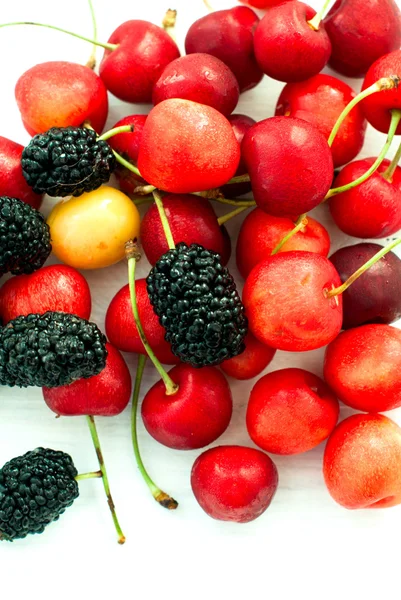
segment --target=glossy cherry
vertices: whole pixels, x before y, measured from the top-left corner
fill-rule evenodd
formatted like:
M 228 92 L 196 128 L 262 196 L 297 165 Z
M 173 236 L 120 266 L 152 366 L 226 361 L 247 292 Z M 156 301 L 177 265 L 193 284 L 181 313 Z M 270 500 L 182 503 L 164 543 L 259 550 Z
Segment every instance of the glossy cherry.
M 86 279 L 75 269 L 69 266 L 57 264 L 43 267 L 30 275 L 22 275 L 11 278 L 4 283 L 0 289 L 0 320 L 5 324 L 18 316 L 24 316 L 34 313 L 42 314 L 48 311 L 53 311 L 70 313 L 88 320 L 91 313 L 91 293 Z
M 267 346 L 258 340 L 252 333 L 248 332 L 245 338 L 245 349 L 241 354 L 221 363 L 220 367 L 225 374 L 239 380 L 246 380 L 254 378 L 264 370 L 270 363 L 273 360 L 276 350 Z
M 276 108 L 276 115 L 297 117 L 305 120 L 315 125 L 327 140 L 337 120 L 343 110 L 356 95 L 352 88 L 338 78 L 325 74 L 318 74 L 305 81 L 286 84 L 281 93 Z M 358 103 L 345 119 L 338 132 L 331 147 L 333 158 L 334 166 L 338 167 L 351 161 L 362 149 L 367 124 L 361 108 Z
M 321 21 L 316 31 L 309 23 L 316 13 L 314 9 L 302 2 L 296 0 L 280 4 L 271 8 L 257 26 L 254 38 L 254 46 L 257 63 L 263 72 L 274 79 L 287 82 L 303 81 L 319 73 L 325 66 L 329 58 L 331 50 L 331 42 Z
M 254 119 L 242 114 L 234 114 L 227 117 L 233 129 L 234 134 L 240 146 L 246 133 L 256 122 Z M 242 182 L 240 183 L 227 185 L 221 188 L 221 192 L 225 197 L 234 198 L 250 192 L 252 188 L 250 182 Z M 238 176 L 247 173 L 247 168 L 244 160 L 242 156 L 242 150 L 241 153 L 241 157 L 235 176 Z
M 31 135 L 44 132 L 53 127 L 80 126 L 87 121 L 99 133 L 103 130 L 108 112 L 108 101 L 106 87 L 100 78 L 90 68 L 71 62 L 56 61 L 38 64 L 27 71 L 19 78 L 15 90 L 15 96 L 24 126 Z
M 337 0 L 324 20 L 325 27 L 332 44 L 332 50 L 329 63 L 332 68 L 344 75 L 351 77 L 360 77 L 365 74 L 374 61 L 386 54 L 399 48 L 401 43 L 401 16 L 397 3 L 393 0 Z
M 143 129 L 146 121 L 147 115 L 134 114 L 124 117 L 115 124 L 112 128 L 128 125 L 132 125 L 135 130 L 131 133 L 122 133 L 109 138 L 108 142 L 112 148 L 122 156 L 126 160 L 136 166 L 138 159 L 139 149 L 141 141 Z M 144 184 L 144 180 L 125 167 L 118 163 L 115 172 L 121 190 L 128 194 L 133 194 L 136 187 Z
M 39 210 L 43 196 L 33 192 L 32 188 L 28 185 L 22 173 L 21 160 L 21 155 L 24 147 L 16 142 L 0 136 L 0 196 L 7 196 L 17 198 Z
M 267 455 L 258 450 L 242 446 L 219 446 L 206 451 L 197 458 L 193 466 L 191 474 L 191 486 L 194 494 L 202 509 L 211 517 L 218 520 L 246 523 L 259 517 L 269 506 L 275 494 L 278 484 L 278 474 L 275 464 Z
M 330 187 L 333 177 L 333 162 L 330 149 L 322 133 L 313 125 L 303 120 L 291 117 L 273 117 L 259 122 L 246 132 L 242 145 L 242 153 L 249 172 L 255 201 L 261 209 L 275 216 L 295 217 L 312 209 L 322 201 Z
M 122 356 L 118 350 L 108 343 L 106 347 L 108 352 L 105 368 L 97 375 L 88 379 L 81 379 L 69 385 L 56 388 L 43 388 L 43 396 L 46 403 L 52 411 L 61 416 L 77 416 L 82 415 L 105 416 L 109 417 L 121 413 L 129 403 L 132 384 L 129 370 Z
M 255 59 L 253 42 L 254 32 L 259 20 L 254 11 L 247 7 L 236 6 L 230 9 L 215 11 L 195 21 L 189 29 L 185 39 L 185 48 L 188 55 L 197 52 L 210 54 L 221 60 L 231 69 L 239 83 L 241 92 L 248 90 L 256 86 L 263 77 L 263 73 L 258 66 Z

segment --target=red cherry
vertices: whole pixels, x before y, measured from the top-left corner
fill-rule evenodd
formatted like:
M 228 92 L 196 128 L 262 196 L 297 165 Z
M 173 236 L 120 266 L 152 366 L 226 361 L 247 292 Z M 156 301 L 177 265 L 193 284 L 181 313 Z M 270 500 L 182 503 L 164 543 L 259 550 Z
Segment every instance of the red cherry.
M 131 133 L 122 133 L 109 138 L 108 142 L 112 148 L 130 162 L 136 166 L 137 164 L 140 144 L 141 142 L 143 129 L 146 121 L 147 115 L 142 115 L 137 114 L 124 117 L 115 124 L 112 128 L 128 125 L 134 126 L 134 131 Z M 115 174 L 119 184 L 120 189 L 127 194 L 133 194 L 136 187 L 143 185 L 145 183 L 143 179 L 121 165 L 117 164 Z
M 219 365 L 225 374 L 239 380 L 245 380 L 254 378 L 264 370 L 270 363 L 273 360 L 276 350 L 269 347 L 262 343 L 249 332 L 245 338 L 245 350 L 239 355 L 227 360 Z
M 271 8 L 260 22 L 255 31 L 254 42 L 255 55 L 259 66 L 265 74 L 280 81 L 291 82 L 302 81 L 319 73 L 325 66 L 329 58 L 331 50 L 331 44 L 322 22 L 319 25 L 318 30 L 313 29 L 309 22 L 316 14 L 315 10 L 302 2 L 293 0 Z
M 384 160 L 376 172 L 360 185 L 330 198 L 329 203 L 331 215 L 339 228 L 349 235 L 361 238 L 382 238 L 393 234 L 401 228 L 401 168 L 397 167 L 394 172 L 390 181 L 386 180 L 382 175 L 391 162 Z M 339 187 L 347 184 L 357 179 L 367 171 L 376 159 L 372 157 L 350 163 L 343 168 L 335 180 L 333 187 Z
M 89 319 L 91 312 L 91 296 L 88 284 L 84 277 L 76 270 L 70 266 L 57 264 L 46 266 L 29 275 L 21 275 L 7 280 L 0 289 L 0 317 L 4 324 L 19 316 L 24 316 L 34 313 L 43 314 L 48 311 L 64 312 L 74 314 L 84 319 Z
M 15 92 L 16 99 L 21 115 L 24 126 L 31 135 L 44 132 L 53 127 L 80 126 L 87 120 L 98 133 L 102 131 L 106 121 L 108 110 L 107 90 L 101 79 L 90 68 L 74 63 L 59 61 L 38 64 L 27 71 L 20 77 L 16 85 Z
M 325 354 L 324 371 L 324 378 L 342 402 L 355 409 L 367 412 L 381 412 L 390 410 L 401 406 L 401 331 L 388 325 L 380 324 L 370 324 L 343 332 L 328 347 Z
M 7 196 L 17 198 L 37 209 L 39 209 L 42 202 L 43 196 L 35 193 L 27 183 L 22 173 L 21 160 L 21 155 L 24 148 L 23 146 L 6 138 L 0 136 L 0 196 Z
M 227 428 L 231 419 L 232 411 L 232 400 L 230 388 L 223 374 L 216 367 L 205 367 L 197 369 L 185 364 L 180 364 L 169 371 L 169 376 L 180 387 L 174 395 L 167 395 L 163 381 L 159 381 L 148 391 L 143 400 L 142 407 L 142 416 L 144 424 L 149 434 L 162 444 L 170 448 L 185 450 L 201 448 L 215 441 Z
M 224 252 L 225 241 L 215 213 L 208 199 L 190 195 L 170 195 L 163 197 L 163 204 L 175 243 L 184 242 L 188 245 L 195 243 L 199 244 L 208 249 L 213 250 L 222 256 Z M 154 203 L 148 210 L 142 220 L 140 236 L 143 249 L 150 264 L 154 265 L 161 256 L 169 250 L 157 207 Z
M 251 180 L 255 201 L 261 209 L 275 216 L 287 216 L 291 217 L 307 212 L 318 205 L 324 198 L 330 187 L 333 177 L 333 162 L 330 149 L 324 136 L 317 128 L 303 120 L 290 117 L 273 117 L 255 124 L 245 135 L 241 149 Z
M 256 122 L 255 120 L 245 115 L 239 114 L 233 114 L 228 117 L 229 122 L 230 122 L 235 136 L 240 146 L 246 133 Z M 241 182 L 243 183 L 232 184 L 222 187 L 221 191 L 224 196 L 234 198 L 250 192 L 252 189 L 250 182 Z M 241 157 L 235 176 L 238 176 L 247 173 L 247 168 L 244 159 Z
M 284 455 L 299 454 L 307 451 L 317 446 L 328 437 L 335 427 L 338 419 L 339 411 L 339 403 L 331 390 L 319 377 L 303 369 L 287 368 L 267 374 L 257 381 L 251 392 L 248 405 L 246 419 L 248 432 L 253 442 L 267 452 Z
M 239 88 L 237 80 L 231 70 L 219 59 L 211 55 L 203 53 L 196 53 L 181 57 L 168 64 L 155 84 L 152 97 L 153 104 L 156 105 L 165 100 L 173 98 L 185 99 L 211 106 L 226 116 L 230 115 L 237 105 L 239 98 Z
M 269 257 L 276 246 L 294 227 L 294 222 L 286 217 L 275 217 L 266 213 L 259 208 L 255 208 L 244 220 L 239 231 L 236 250 L 236 260 L 238 269 L 244 280 L 256 265 Z M 291 237 L 277 253 L 298 250 L 313 252 L 327 257 L 330 247 L 330 240 L 328 232 L 319 222 L 308 216 L 308 222 L 306 226 Z
M 284 2 L 288 2 L 290 0 L 239 0 L 245 4 L 249 4 L 249 5 L 259 9 L 267 9 L 282 3 Z
M 305 81 L 288 84 L 283 88 L 276 107 L 276 115 L 290 116 L 303 119 L 315 125 L 327 140 L 338 118 L 344 109 L 356 95 L 352 88 L 342 81 L 334 77 L 324 74 L 319 74 Z M 365 136 L 366 122 L 361 107 L 357 104 L 343 122 L 331 148 L 335 168 L 348 163 L 359 153 L 362 148 Z
M 224 62 L 231 70 L 238 81 L 241 92 L 254 88 L 261 80 L 263 75 L 255 60 L 253 43 L 254 31 L 259 21 L 257 15 L 250 9 L 246 7 L 234 7 L 230 9 L 215 11 L 195 21 L 189 29 L 185 39 L 185 47 L 187 54 L 202 52 L 212 55 Z
M 191 486 L 194 494 L 202 509 L 214 519 L 244 523 L 254 520 L 262 514 L 269 506 L 275 494 L 278 484 L 278 474 L 275 464 L 267 455 L 256 449 L 240 446 L 221 446 L 204 451 L 196 460 L 193 466 L 191 474 Z
M 332 44 L 332 52 L 329 61 L 330 66 L 340 73 L 349 77 L 360 77 L 365 74 L 374 61 L 386 54 L 399 48 L 401 43 L 401 15 L 396 3 L 392 0 L 337 0 L 324 20 L 325 27 Z
M 69 385 L 56 388 L 43 388 L 43 396 L 46 403 L 51 410 L 60 416 L 77 416 L 82 415 L 105 416 L 110 417 L 120 413 L 127 407 L 131 393 L 131 378 L 129 370 L 120 352 L 107 342 L 106 346 L 108 353 L 105 367 L 99 374 L 88 379 L 80 379 Z
M 164 69 L 169 63 L 180 56 L 178 47 L 169 35 L 161 28 L 149 22 L 141 20 L 131 20 L 122 24 L 113 32 L 108 41 L 109 43 L 119 45 L 113 51 L 106 49 L 99 70 L 100 75 L 108 90 L 119 99 L 134 103 L 147 103 L 151 102 L 153 87 Z
M 144 178 L 151 184 L 163 190 L 174 193 L 189 193 L 219 187 L 231 179 L 237 170 L 240 158 L 240 149 L 230 124 L 224 116 L 213 108 L 187 100 L 177 99 L 169 99 L 155 106 L 148 116 L 144 129 L 139 153 L 138 166 Z
M 273 348 L 291 351 L 305 351 L 322 347 L 334 339 L 340 331 L 342 322 L 342 300 L 341 295 L 327 298 L 325 292 L 337 287 L 342 283 L 332 263 L 321 255 L 309 252 L 292 251 L 274 255 L 255 266 L 246 280 L 243 292 L 243 300 L 251 332 L 262 342 Z

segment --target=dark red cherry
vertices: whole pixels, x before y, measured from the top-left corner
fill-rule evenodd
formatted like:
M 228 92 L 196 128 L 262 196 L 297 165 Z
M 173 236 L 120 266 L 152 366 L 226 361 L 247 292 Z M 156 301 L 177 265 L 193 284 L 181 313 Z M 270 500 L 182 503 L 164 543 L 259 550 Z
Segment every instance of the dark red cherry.
M 246 132 L 257 122 L 253 119 L 243 114 L 234 114 L 227 117 L 232 126 L 234 134 L 239 144 L 241 144 Z M 221 191 L 224 196 L 230 198 L 235 198 L 251 191 L 251 184 L 248 182 L 241 182 L 243 183 L 232 184 L 222 187 Z M 242 175 L 248 172 L 241 150 L 241 158 L 235 176 Z
M 112 128 L 128 125 L 134 126 L 134 131 L 131 133 L 122 133 L 109 138 L 108 142 L 113 149 L 134 165 L 137 165 L 139 150 L 144 126 L 148 115 L 136 114 L 124 117 L 115 124 Z M 125 167 L 118 163 L 115 172 L 116 177 L 119 183 L 120 189 L 127 194 L 134 194 L 135 188 L 144 184 L 144 180 Z

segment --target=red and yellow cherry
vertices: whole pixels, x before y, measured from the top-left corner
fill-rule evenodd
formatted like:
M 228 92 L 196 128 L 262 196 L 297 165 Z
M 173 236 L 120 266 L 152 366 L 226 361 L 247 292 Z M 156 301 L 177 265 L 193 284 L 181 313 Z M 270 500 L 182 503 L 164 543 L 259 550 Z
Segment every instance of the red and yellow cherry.
M 326 485 L 330 494 L 335 501 L 347 509 L 382 508 L 394 506 L 401 503 L 401 428 L 393 421 L 382 415 L 374 415 L 358 414 L 350 417 L 341 422 L 330 436 L 325 449 L 323 467 L 323 472 Z
M 108 353 L 105 367 L 99 374 L 88 379 L 80 379 L 69 385 L 53 388 L 43 388 L 43 396 L 46 403 L 51 410 L 60 416 L 77 416 L 82 415 L 105 416 L 110 417 L 121 413 L 129 403 L 132 384 L 129 370 L 120 352 L 108 342 L 106 348 Z
M 320 22 L 317 28 L 312 27 L 311 21 L 316 14 L 315 10 L 306 4 L 295 0 L 280 4 L 270 9 L 257 26 L 254 37 L 254 49 L 257 62 L 262 71 L 269 76 L 280 81 L 289 82 L 303 81 L 319 73 L 325 66 L 330 56 L 331 44 L 322 22 Z
M 257 381 L 251 392 L 248 405 L 246 419 L 248 432 L 254 443 L 267 452 L 284 455 L 298 454 L 308 451 L 317 446 L 329 436 L 335 427 L 338 419 L 339 411 L 339 404 L 335 396 L 328 386 L 319 377 L 303 369 L 291 368 L 286 368 L 265 375 Z
M 151 436 L 159 442 L 170 448 L 185 450 L 201 448 L 215 441 L 227 428 L 231 419 L 232 411 L 232 398 L 229 386 L 224 375 L 215 367 L 194 368 L 186 364 L 180 364 L 169 371 L 169 375 L 178 387 L 178 391 L 171 395 L 167 395 L 165 386 L 162 380 L 158 381 L 145 395 L 142 405 L 142 416 L 145 427 Z
M 298 251 L 291 251 L 274 255 L 255 266 L 246 280 L 243 292 L 243 300 L 251 332 L 262 342 L 273 348 L 297 352 L 315 349 L 324 346 L 334 339 L 340 333 L 342 322 L 342 295 L 327 297 L 327 292 L 341 285 L 340 277 L 331 262 L 320 254 Z
M 241 145 L 246 132 L 257 122 L 255 120 L 245 115 L 239 114 L 233 114 L 228 117 L 228 119 L 231 124 L 235 136 L 239 144 Z M 252 189 L 250 182 L 242 182 L 234 184 L 226 185 L 221 188 L 221 192 L 225 197 L 234 198 L 250 192 Z M 244 159 L 241 157 L 235 176 L 238 176 L 247 173 L 247 168 Z
M 245 350 L 240 354 L 221 363 L 220 367 L 225 374 L 239 380 L 246 380 L 254 378 L 264 370 L 270 363 L 273 360 L 276 350 L 269 347 L 262 343 L 249 332 L 244 339 L 245 346 Z
M 0 196 L 7 196 L 19 199 L 33 207 L 39 210 L 43 196 L 33 192 L 32 188 L 27 183 L 22 172 L 21 161 L 21 157 L 24 147 L 16 142 L 0 136 Z
M 136 114 L 127 116 L 118 121 L 112 128 L 129 125 L 134 126 L 134 131 L 129 133 L 122 133 L 111 137 L 108 141 L 109 145 L 126 160 L 136 166 L 137 164 L 140 144 L 144 125 L 146 121 L 147 115 Z M 118 163 L 115 172 L 120 187 L 123 192 L 129 194 L 133 194 L 136 187 L 144 184 L 144 180 L 125 167 Z
M 29 275 L 21 275 L 17 277 L 13 277 L 6 281 L 0 289 L 0 320 L 5 324 L 19 316 L 26 316 L 33 313 L 43 314 L 48 311 L 66 312 L 88 320 L 91 313 L 91 293 L 87 282 L 83 276 L 72 267 L 64 265 L 48 265 Z
M 247 131 L 243 140 L 241 149 L 250 177 L 255 201 L 260 208 L 272 215 L 293 217 L 309 211 L 318 205 L 324 198 L 329 189 L 333 179 L 333 162 L 331 152 L 325 137 L 315 126 L 303 120 L 291 117 L 272 117 L 256 124 Z
M 162 102 L 152 109 L 147 119 L 143 132 L 138 161 L 139 170 L 147 182 L 165 191 L 175 193 L 189 193 L 219 187 L 230 180 L 236 172 L 240 158 L 240 148 L 230 124 L 224 116 L 212 107 L 181 99 L 170 99 Z
M 105 325 L 106 334 L 111 343 L 121 351 L 147 355 L 140 337 L 133 317 L 129 286 L 127 285 L 118 291 L 111 301 L 106 314 Z M 136 295 L 140 320 L 150 345 L 160 362 L 167 364 L 175 364 L 180 361 L 173 355 L 170 344 L 165 341 L 165 329 L 160 325 L 159 320 L 154 312 L 148 296 L 145 279 L 137 279 L 136 284 Z
M 401 260 L 395 253 L 389 252 L 359 277 L 348 289 L 343 292 L 343 329 L 347 329 L 370 323 L 378 323 L 389 324 L 401 317 Z M 346 246 L 335 252 L 330 258 L 340 276 L 342 282 L 346 281 L 353 273 L 380 251 L 383 247 L 377 244 L 369 243 L 362 243 L 351 246 Z
M 391 177 L 387 179 L 385 172 L 391 163 L 385 159 L 378 169 L 363 183 L 346 191 L 331 197 L 329 201 L 330 211 L 335 223 L 341 230 L 349 235 L 361 238 L 382 238 L 393 234 L 401 228 L 401 167 L 396 167 Z M 376 159 L 372 157 L 352 162 L 344 167 L 336 178 L 333 185 L 334 188 L 343 186 L 357 179 L 367 171 Z
M 342 402 L 355 409 L 367 412 L 379 412 L 391 410 L 401 406 L 401 331 L 388 325 L 382 324 L 368 324 L 342 333 L 327 347 L 324 364 L 324 378 Z
M 276 109 L 276 116 L 290 116 L 303 119 L 315 125 L 327 140 L 341 112 L 353 99 L 356 95 L 352 88 L 342 81 L 327 74 L 319 74 L 305 81 L 287 84 L 283 89 L 279 98 Z M 334 166 L 338 167 L 351 161 L 362 149 L 367 125 L 361 107 L 357 104 L 344 120 L 335 138 L 331 148 Z
M 185 39 L 186 54 L 199 53 L 207 53 L 223 61 L 231 70 L 238 81 L 241 93 L 254 87 L 261 81 L 263 74 L 255 60 L 253 43 L 254 31 L 259 21 L 257 15 L 248 7 L 237 6 L 230 9 L 215 11 L 195 21 L 189 29 Z
M 168 64 L 155 84 L 153 89 L 152 100 L 154 105 L 171 98 L 178 98 L 185 99 L 211 106 L 226 116 L 230 115 L 237 105 L 239 98 L 239 85 L 233 73 L 226 64 L 214 56 L 203 53 L 194 53 L 176 59 Z
M 204 452 L 196 459 L 191 472 L 191 486 L 196 499 L 204 511 L 214 519 L 242 523 L 247 523 L 259 517 L 269 506 L 275 494 L 278 484 L 278 474 L 275 464 L 266 454 L 253 448 L 232 445 L 215 447 Z
M 38 64 L 27 71 L 20 77 L 16 85 L 15 92 L 16 99 L 24 126 L 32 136 L 44 132 L 53 127 L 80 126 L 86 121 L 99 133 L 103 130 L 108 112 L 108 101 L 106 87 L 100 78 L 90 68 L 74 63 L 59 61 Z
M 259 208 L 255 208 L 244 220 L 239 231 L 236 250 L 236 260 L 238 269 L 244 280 L 256 265 L 269 257 L 274 249 L 279 243 L 294 227 L 294 222 L 288 217 L 275 217 L 268 214 Z M 297 250 L 308 251 L 327 256 L 330 248 L 330 239 L 327 230 L 317 221 L 308 216 L 307 224 L 289 239 L 277 253 Z
M 130 20 L 119 26 L 111 35 L 108 42 L 117 46 L 112 50 L 106 48 L 99 70 L 100 76 L 109 91 L 121 100 L 134 103 L 147 103 L 151 102 L 154 85 L 167 65 L 180 56 L 179 49 L 168 33 L 161 28 L 149 22 L 141 20 Z
M 54 254 L 65 263 L 79 269 L 94 269 L 109 266 L 123 259 L 125 255 L 125 244 L 127 240 L 138 237 L 140 217 L 137 209 L 128 196 L 118 190 L 108 186 L 102 186 L 96 190 L 83 194 L 78 198 L 73 197 L 62 201 L 54 207 L 48 218 Z
M 382 56 L 399 48 L 401 43 L 401 16 L 395 0 L 337 0 L 324 20 L 325 27 L 331 42 L 332 50 L 329 62 L 330 66 L 340 73 L 349 77 L 362 77 L 373 63 Z

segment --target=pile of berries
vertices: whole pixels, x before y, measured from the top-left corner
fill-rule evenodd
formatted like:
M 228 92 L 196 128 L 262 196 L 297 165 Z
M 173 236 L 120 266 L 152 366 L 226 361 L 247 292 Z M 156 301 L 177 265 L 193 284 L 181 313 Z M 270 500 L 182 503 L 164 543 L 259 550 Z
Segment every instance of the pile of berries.
M 381 413 L 401 406 L 401 331 L 390 325 L 401 317 L 401 260 L 392 251 L 401 241 L 394 235 L 401 230 L 401 145 L 391 161 L 387 157 L 393 138 L 401 133 L 401 17 L 395 0 L 347 0 L 329 10 L 325 0 L 318 12 L 299 0 L 250 0 L 230 9 L 212 11 L 192 24 L 186 36 L 183 57 L 172 36 L 175 14 L 169 10 L 163 28 L 139 19 L 123 23 L 109 36 L 97 76 L 93 67 L 58 61 L 36 65 L 19 78 L 15 93 L 24 126 L 32 138 L 25 146 L 0 138 L 0 386 L 41 387 L 46 405 L 59 416 L 86 416 L 101 470 L 79 475 L 70 457 L 61 451 L 39 448 L 12 459 L 0 469 L 0 540 L 12 540 L 42 531 L 78 497 L 78 480 L 101 476 L 120 543 L 126 540 L 116 517 L 94 417 L 119 415 L 128 405 L 132 390 L 131 374 L 121 352 L 138 354 L 132 413 L 133 446 L 138 466 L 156 501 L 171 510 L 179 505 L 150 479 L 140 456 L 136 431 L 137 406 L 146 356 L 150 358 L 161 377 L 144 395 L 140 413 L 147 431 L 157 442 L 175 450 L 200 449 L 215 442 L 229 426 L 233 409 L 230 379 L 253 380 L 243 420 L 254 446 L 216 445 L 197 456 L 189 480 L 199 505 L 214 519 L 248 523 L 269 507 L 280 480 L 270 454 L 293 455 L 306 452 L 326 441 L 322 476 L 333 499 L 347 509 L 401 505 L 401 427 Z M 81 270 L 106 267 L 127 260 L 127 284 L 116 292 L 107 310 L 104 335 L 90 319 L 92 302 L 89 286 Z M 247 115 L 233 114 L 241 94 L 255 87 L 265 75 L 284 83 L 274 114 L 257 123 Z M 306 352 L 326 346 L 322 377 L 292 366 L 262 374 L 279 351 Z M 308 213 L 326 200 L 335 225 L 345 234 L 364 240 L 331 253 L 329 232 Z M 108 92 L 126 102 L 154 104 L 147 114 L 127 115 L 103 133 L 108 111 Z M 232 243 L 224 224 L 247 210 L 236 243 L 236 264 L 244 283 L 242 296 L 228 267 Z M 357 160 L 368 124 L 385 136 L 376 157 Z M 359 95 L 339 77 L 320 72 L 328 64 L 340 75 L 364 78 Z M 137 279 L 135 271 L 142 249 L 151 266 L 147 278 Z M 56 199 L 47 218 L 39 211 L 45 194 Z M 359 412 L 339 422 L 340 402 Z M 213 207 L 217 202 L 230 208 L 218 218 Z M 61 264 L 43 266 L 52 251 Z M 369 240 L 392 236 L 385 247 Z M 251 7 L 267 9 L 260 19 Z M 109 184 L 113 173 L 120 189 Z

